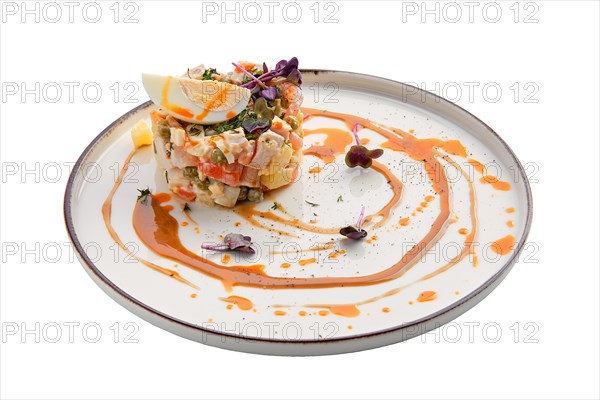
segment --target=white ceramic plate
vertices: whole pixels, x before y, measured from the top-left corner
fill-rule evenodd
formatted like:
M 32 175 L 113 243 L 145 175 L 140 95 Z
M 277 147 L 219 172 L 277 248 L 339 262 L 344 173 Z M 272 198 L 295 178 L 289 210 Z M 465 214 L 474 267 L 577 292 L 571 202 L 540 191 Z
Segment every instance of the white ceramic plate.
M 219 280 L 151 252 L 132 228 L 132 213 L 139 190 L 148 187 L 155 193 L 167 191 L 164 173 L 157 167 L 151 146 L 139 150 L 112 201 L 112 226 L 135 256 L 177 272 L 198 289 L 161 274 L 132 259 L 114 243 L 104 223 L 100 209 L 133 146 L 129 131 L 139 119 L 149 120 L 150 103 L 143 104 L 118 119 L 93 140 L 74 166 L 65 195 L 66 226 L 85 270 L 109 296 L 135 314 L 168 331 L 199 342 L 233 350 L 276 355 L 317 355 L 357 351 L 399 342 L 434 329 L 464 313 L 491 292 L 508 273 L 524 243 L 530 227 L 532 212 L 530 189 L 519 161 L 503 140 L 479 119 L 461 108 L 430 93 L 396 82 L 371 76 L 335 71 L 303 71 L 304 106 L 355 115 L 411 133 L 418 139 L 460 140 L 468 152 L 467 158 L 438 151 L 447 159 L 438 158 L 450 185 L 451 222 L 430 249 L 420 254 L 413 266 L 397 278 L 370 285 L 320 288 L 278 289 L 236 286 L 229 293 Z M 420 160 L 413 160 L 404 152 L 386 149 L 380 160 L 405 184 L 401 199 L 382 228 L 366 227 L 370 234 L 362 241 L 352 242 L 339 235 L 313 233 L 269 221 L 268 225 L 296 236 L 285 236 L 255 226 L 229 209 L 192 206 L 191 216 L 199 225 L 189 222 L 174 198 L 172 215 L 180 222 L 179 233 L 184 246 L 214 261 L 221 262 L 221 254 L 201 252 L 201 243 L 218 241 L 220 236 L 234 231 L 251 236 L 258 254 L 250 259 L 234 254 L 229 265 L 265 264 L 268 276 L 308 278 L 366 276 L 386 271 L 426 235 L 441 209 L 441 197 L 432 191 L 432 184 Z M 271 194 L 256 208 L 287 217 L 271 207 L 276 200 L 293 216 L 313 226 L 338 227 L 354 224 L 363 204 L 370 215 L 384 206 L 394 194 L 385 177 L 373 169 L 346 168 L 342 153 L 330 164 L 306 154 L 296 183 Z M 349 129 L 339 120 L 313 116 L 305 122 L 305 129 L 314 132 L 305 138 L 305 147 L 322 144 L 326 137 L 317 133 L 320 128 Z M 462 260 L 452 265 L 451 261 L 465 246 L 465 231 L 472 232 L 469 176 L 473 182 L 478 230 L 472 249 Z M 498 190 L 481 180 L 482 175 L 467 160 L 476 159 L 487 167 L 485 173 L 510 183 L 510 190 Z M 514 249 L 501 256 L 494 251 L 495 242 L 508 236 L 514 237 Z M 370 139 L 369 148 L 379 147 L 386 139 L 366 128 L 359 135 Z M 252 301 L 247 311 L 222 299 L 236 295 Z M 342 309 L 330 306 L 345 305 L 359 314 L 351 317 Z M 333 249 L 309 250 L 333 240 Z M 451 161 L 466 171 L 464 176 Z M 297 255 L 297 249 L 307 250 Z

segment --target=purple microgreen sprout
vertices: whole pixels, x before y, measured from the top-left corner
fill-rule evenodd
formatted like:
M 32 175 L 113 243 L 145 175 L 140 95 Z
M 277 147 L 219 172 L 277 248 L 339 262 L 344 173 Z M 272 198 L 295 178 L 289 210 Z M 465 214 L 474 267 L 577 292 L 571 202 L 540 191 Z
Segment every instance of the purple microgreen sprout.
M 360 139 L 358 136 L 358 130 L 359 124 L 354 124 L 352 131 L 355 138 L 356 144 L 351 147 L 347 153 L 345 159 L 346 164 L 351 168 L 353 168 L 357 166 L 361 166 L 363 168 L 367 168 L 371 167 L 373 159 L 379 158 L 383 154 L 383 150 L 381 149 L 370 150 L 361 144 Z
M 348 226 L 340 229 L 340 234 L 350 239 L 355 240 L 359 240 L 367 236 L 367 231 L 362 229 L 362 225 L 364 218 L 365 212 L 365 208 L 366 207 L 362 206 L 360 214 L 356 224 L 356 227 L 352 226 Z
M 275 78 L 281 77 L 295 83 L 301 84 L 302 80 L 301 74 L 298 68 L 298 58 L 294 57 L 289 60 L 290 61 L 282 60 L 278 62 L 273 70 L 268 71 L 267 67 L 263 63 L 263 74 L 259 77 L 252 80 L 240 86 L 250 89 L 254 89 L 258 83 L 258 85 L 266 83 Z
M 278 96 L 278 94 L 277 87 L 273 86 L 272 86 L 260 91 L 260 96 L 266 99 L 271 101 L 275 100 Z
M 263 89 L 267 89 L 267 86 L 257 78 L 240 65 L 237 64 L 232 62 L 232 66 L 233 65 L 238 69 L 240 70 L 246 75 L 253 81 L 263 88 Z
M 201 247 L 203 249 L 217 251 L 238 251 L 253 254 L 255 254 L 255 250 L 251 247 L 251 237 L 240 234 L 236 234 L 230 233 L 225 236 L 223 243 L 213 244 L 202 244 Z

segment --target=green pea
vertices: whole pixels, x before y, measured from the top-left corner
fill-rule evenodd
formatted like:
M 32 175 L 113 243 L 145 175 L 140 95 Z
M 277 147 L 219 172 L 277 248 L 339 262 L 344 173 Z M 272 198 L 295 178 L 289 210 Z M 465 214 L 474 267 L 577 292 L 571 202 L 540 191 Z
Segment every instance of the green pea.
M 284 119 L 284 121 L 288 123 L 292 128 L 294 130 L 296 130 L 298 127 L 298 120 L 293 116 L 286 116 Z
M 163 138 L 166 139 L 170 139 L 171 134 L 170 130 L 170 126 L 167 123 L 161 122 L 157 124 L 158 135 Z

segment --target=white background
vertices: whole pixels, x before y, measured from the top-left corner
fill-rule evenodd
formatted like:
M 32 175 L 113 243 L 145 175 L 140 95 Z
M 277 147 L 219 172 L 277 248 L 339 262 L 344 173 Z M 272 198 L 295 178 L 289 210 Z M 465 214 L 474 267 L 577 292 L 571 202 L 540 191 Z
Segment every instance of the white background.
M 2 265 L 1 270 L 1 397 L 6 398 L 186 398 L 201 397 L 288 398 L 313 397 L 380 398 L 599 398 L 598 151 L 599 6 L 597 2 L 521 2 L 474 3 L 471 17 L 467 3 L 333 2 L 320 4 L 316 23 L 313 2 L 299 3 L 303 14 L 297 24 L 286 21 L 295 17 L 293 8 L 282 16 L 283 2 L 276 6 L 271 23 L 266 4 L 258 2 L 263 14 L 259 23 L 235 22 L 233 13 L 221 24 L 221 2 L 213 3 L 219 9 L 216 15 L 203 14 L 202 3 L 138 1 L 131 5 L 98 2 L 102 14 L 96 24 L 94 9 L 77 2 L 70 23 L 67 4 L 57 2 L 63 16 L 55 23 L 57 8 L 38 3 L 38 13 L 22 15 L 22 2 L 2 3 L 1 58 L 2 101 L 0 114 L 2 175 L 1 210 Z M 491 125 L 511 146 L 523 163 L 531 163 L 535 209 L 532 231 L 529 262 L 520 262 L 490 297 L 456 320 L 452 329 L 442 329 L 405 343 L 359 353 L 315 358 L 282 358 L 237 353 L 208 347 L 174 336 L 139 319 L 108 298 L 69 255 L 61 208 L 69 163 L 73 163 L 87 144 L 110 122 L 147 98 L 141 91 L 126 99 L 143 71 L 177 73 L 201 62 L 224 69 L 234 59 L 274 62 L 297 55 L 302 67 L 349 70 L 415 83 L 452 99 Z M 103 329 L 99 342 L 89 343 L 81 328 L 88 322 Z M 496 323 L 503 336 L 494 344 L 481 328 L 488 323 Z M 57 343 L 50 343 L 58 326 L 63 334 Z M 39 322 L 40 338 L 21 330 L 34 329 Z M 133 344 L 123 337 L 136 326 Z M 78 323 L 70 341 L 68 323 Z M 469 323 L 480 324 L 469 338 Z M 125 23 L 124 18 L 131 13 L 138 22 Z M 32 92 L 21 98 L 23 82 Z M 333 21 L 325 23 L 325 16 L 334 11 Z M 94 86 L 103 90 L 96 102 Z M 246 18 L 254 18 L 254 10 L 247 9 Z M 73 97 L 69 98 L 68 85 L 74 85 Z M 60 245 L 63 253 L 48 252 Z M 62 87 L 62 96 L 57 98 L 56 86 Z M 458 9 L 463 16 L 453 24 Z M 439 12 L 423 14 L 425 7 Z M 452 344 L 458 328 L 461 338 Z M 493 88 L 503 90 L 498 98 Z

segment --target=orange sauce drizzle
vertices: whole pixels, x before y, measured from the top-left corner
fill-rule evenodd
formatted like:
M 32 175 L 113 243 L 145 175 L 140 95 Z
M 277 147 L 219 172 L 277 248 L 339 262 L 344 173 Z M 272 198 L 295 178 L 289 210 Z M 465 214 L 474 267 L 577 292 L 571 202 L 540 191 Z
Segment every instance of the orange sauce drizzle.
M 467 162 L 472 166 L 473 166 L 475 170 L 481 174 L 484 174 L 485 166 L 480 162 L 474 159 L 468 159 Z
M 253 306 L 253 302 L 246 298 L 238 296 L 230 296 L 226 298 L 221 298 L 221 300 L 232 304 L 237 305 L 238 308 L 245 311 L 250 310 L 251 310 Z
M 298 263 L 301 266 L 305 266 L 314 263 L 315 263 L 318 261 L 314 258 L 309 258 L 307 259 L 299 260 Z
M 304 137 L 313 134 L 326 134 L 327 136 L 323 144 L 324 145 L 311 145 L 308 149 L 304 150 L 304 154 L 316 156 L 326 163 L 330 163 L 334 161 L 337 155 L 344 154 L 347 146 L 354 142 L 354 138 L 350 132 L 336 128 L 319 128 L 314 130 L 304 129 Z
M 500 255 L 505 255 L 509 253 L 514 249 L 515 239 L 513 235 L 508 235 L 500 239 L 499 239 L 491 244 L 491 249 L 496 253 Z
M 178 272 L 155 264 L 141 258 L 132 253 L 126 245 L 122 241 L 114 229 L 111 222 L 112 206 L 112 200 L 118 188 L 122 182 L 128 169 L 129 165 L 138 150 L 134 149 L 130 153 L 126 159 L 120 172 L 112 188 L 102 206 L 102 214 L 105 225 L 109 234 L 115 243 L 128 255 L 144 265 L 153 269 L 156 271 L 161 273 L 197 289 L 198 287 L 182 277 Z
M 403 131 L 394 128 L 384 129 L 380 126 L 360 117 L 344 114 L 305 108 L 305 115 L 330 117 L 342 120 L 350 127 L 357 123 L 380 134 L 388 139 L 383 147 L 406 153 L 409 157 L 424 163 L 433 188 L 440 198 L 440 212 L 428 232 L 421 241 L 404 255 L 402 259 L 384 271 L 369 275 L 356 277 L 336 277 L 294 278 L 272 277 L 265 274 L 263 265 L 255 265 L 223 267 L 192 252 L 182 245 L 178 237 L 178 223 L 169 213 L 173 207 L 168 205 L 162 206 L 163 199 L 159 194 L 149 196 L 147 204 L 136 203 L 133 219 L 135 230 L 142 241 L 155 253 L 184 264 L 205 274 L 221 280 L 228 290 L 237 285 L 276 288 L 308 288 L 370 285 L 398 278 L 411 268 L 430 247 L 444 234 L 450 221 L 449 188 L 444 169 L 436 158 L 443 158 L 450 163 L 454 162 L 436 151 L 436 147 L 450 154 L 462 157 L 467 157 L 466 150 L 458 140 L 445 141 L 438 139 L 418 139 Z M 312 154 L 327 162 L 332 162 L 336 155 L 343 154 L 347 146 L 354 141 L 350 132 L 334 128 L 324 128 L 310 131 L 306 130 L 308 134 L 325 133 L 327 137 L 322 146 L 312 146 L 304 154 Z M 323 228 L 309 225 L 293 218 L 288 219 L 280 217 L 269 211 L 258 211 L 251 206 L 236 207 L 236 212 L 256 226 L 271 229 L 256 221 L 256 216 L 308 231 L 319 233 L 337 233 L 339 228 Z M 383 165 L 375 161 L 372 168 L 385 176 L 394 192 L 394 196 L 382 210 L 366 218 L 365 226 L 372 221 L 374 216 L 383 217 L 374 227 L 382 226 L 402 196 L 402 183 Z M 471 213 L 472 225 L 471 232 L 465 239 L 465 247 L 460 254 L 444 266 L 418 280 L 423 281 L 449 269 L 469 253 L 476 233 L 475 202 L 473 185 L 469 178 L 471 194 Z M 330 312 L 338 315 L 349 316 L 359 315 L 358 305 L 369 303 L 400 292 L 406 285 L 386 292 L 382 295 L 350 305 L 320 305 L 319 315 L 326 315 Z M 129 155 L 118 180 L 103 205 L 103 215 L 110 234 L 121 247 L 127 250 L 110 224 L 110 208 L 112 199 L 135 152 Z M 190 285 L 175 272 L 140 259 L 143 264 Z M 510 235 L 495 242 L 501 251 L 509 252 L 514 245 L 514 238 Z M 509 190 L 511 185 L 494 177 L 484 176 L 485 183 L 499 186 L 503 190 Z M 433 201 L 435 196 L 426 196 L 425 202 Z M 277 310 L 274 315 L 287 315 L 284 311 Z
M 507 191 L 511 189 L 511 186 L 509 182 L 504 181 L 500 181 L 497 177 L 489 175 L 486 175 L 480 178 L 480 182 L 484 184 L 490 184 L 494 189 L 503 191 Z
M 420 293 L 417 299 L 418 302 L 425 302 L 435 300 L 437 297 L 437 293 L 433 291 L 425 291 L 421 293 Z

